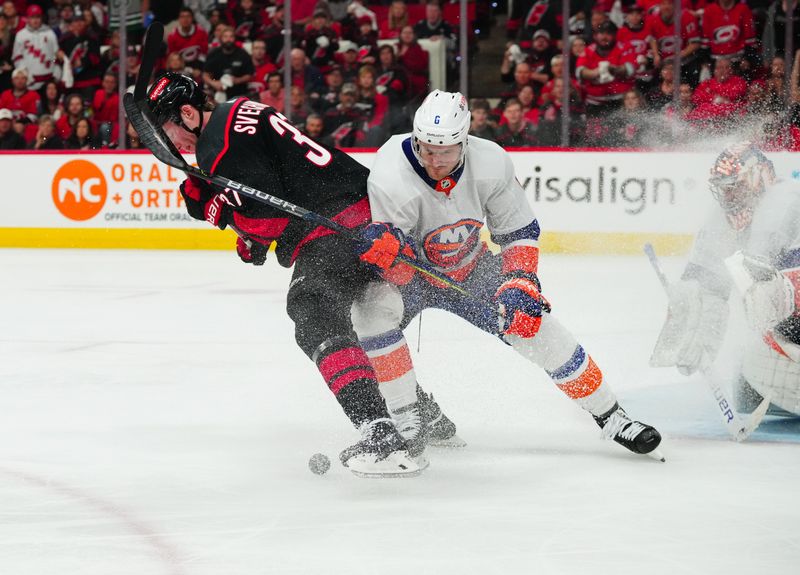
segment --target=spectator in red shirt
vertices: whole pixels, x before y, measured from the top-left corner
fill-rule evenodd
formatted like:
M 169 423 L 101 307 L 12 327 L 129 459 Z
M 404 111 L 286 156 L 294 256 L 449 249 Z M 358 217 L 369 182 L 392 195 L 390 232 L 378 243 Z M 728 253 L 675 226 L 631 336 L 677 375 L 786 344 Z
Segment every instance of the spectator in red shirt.
M 202 70 L 208 52 L 209 40 L 207 32 L 196 24 L 193 11 L 185 7 L 180 10 L 175 30 L 167 38 L 167 53 L 179 52 L 187 65 L 194 69 Z
M 58 120 L 56 124 L 58 132 L 62 139 L 67 139 L 73 131 L 73 128 L 79 119 L 86 117 L 86 113 L 84 103 L 80 94 L 72 93 L 67 96 L 65 100 L 65 112 Z
M 403 0 L 393 0 L 389 8 L 387 19 L 380 23 L 379 36 L 383 39 L 390 39 L 399 37 L 403 28 L 409 25 L 409 21 L 407 3 Z
M 290 60 L 292 85 L 300 87 L 305 93 L 311 95 L 313 99 L 317 99 L 324 89 L 324 80 L 321 72 L 317 67 L 309 63 L 305 53 L 301 48 L 293 48 L 290 53 Z
M 249 85 L 250 92 L 254 94 L 259 94 L 267 88 L 267 78 L 269 74 L 277 71 L 277 68 L 267 55 L 266 42 L 262 39 L 258 39 L 252 42 L 251 49 L 251 55 L 253 66 L 255 71 Z
M 752 12 L 745 3 L 734 0 L 719 0 L 715 3 L 710 4 L 705 8 L 702 30 L 702 47 L 709 51 L 711 58 L 715 60 L 721 57 L 727 57 L 736 65 L 746 56 L 751 62 L 755 57 L 754 49 L 756 42 Z
M 273 108 L 282 113 L 285 106 L 285 98 L 282 75 L 277 72 L 271 72 L 267 78 L 267 89 L 261 92 L 259 98 L 261 102 Z
M 422 97 L 427 94 L 429 81 L 429 55 L 418 43 L 412 26 L 403 26 L 398 40 L 397 51 L 398 62 L 404 66 L 409 73 L 411 86 L 411 92 L 414 97 Z
M 646 23 L 658 46 L 659 57 L 662 61 L 673 57 L 680 52 L 682 81 L 686 81 L 695 87 L 699 81 L 700 65 L 697 53 L 701 45 L 701 36 L 697 21 L 693 14 L 688 10 L 681 10 L 681 38 L 675 37 L 674 8 L 673 0 L 660 0 L 658 13 L 647 18 Z
M 696 107 L 690 118 L 708 127 L 721 129 L 727 127 L 729 120 L 743 110 L 745 96 L 747 92 L 747 85 L 744 79 L 733 73 L 733 65 L 730 59 L 723 57 L 717 60 L 714 70 L 713 77 L 701 83 L 694 92 L 693 99 Z
M 0 109 L 9 109 L 14 116 L 15 129 L 22 134 L 27 142 L 31 142 L 36 135 L 38 127 L 36 123 L 38 119 L 37 114 L 40 98 L 38 93 L 28 89 L 28 71 L 23 68 L 17 68 L 12 73 L 12 87 L 0 94 Z
M 113 74 L 105 74 L 102 80 L 102 87 L 96 91 L 92 102 L 94 130 L 98 137 L 100 146 L 107 146 L 117 141 L 119 124 L 118 120 L 119 108 L 119 96 L 117 88 L 117 77 Z
M 657 44 L 650 29 L 645 23 L 643 7 L 638 2 L 622 7 L 626 14 L 624 24 L 617 32 L 617 40 L 627 44 L 635 55 L 636 75 L 636 82 L 642 88 L 653 80 L 654 70 L 660 68 L 661 62 Z
M 563 59 L 562 55 L 558 54 L 552 57 L 550 64 L 551 68 L 551 78 L 542 88 L 538 101 L 538 105 L 541 106 L 550 102 L 553 88 L 556 79 L 562 78 L 563 68 Z M 570 74 L 570 90 L 578 99 L 582 99 L 581 92 L 581 86 Z
M 384 121 L 389 108 L 389 101 L 387 97 L 377 91 L 375 67 L 366 64 L 360 68 L 357 81 L 358 95 L 356 107 L 360 109 L 366 118 L 366 123 L 364 127 L 365 135 L 364 145 L 378 147 L 384 143 L 388 136 L 384 127 Z
M 621 106 L 624 93 L 633 88 L 635 68 L 632 54 L 625 47 L 616 42 L 617 27 L 610 20 L 600 25 L 594 35 L 595 43 L 587 48 L 584 56 L 578 60 L 576 74 L 581 81 L 583 91 L 586 96 L 586 105 L 587 115 L 596 117 L 617 109 Z
M 536 104 L 536 96 L 532 86 L 523 86 L 517 97 L 522 106 L 523 117 L 531 126 L 535 127 L 538 125 L 539 117 L 539 108 Z

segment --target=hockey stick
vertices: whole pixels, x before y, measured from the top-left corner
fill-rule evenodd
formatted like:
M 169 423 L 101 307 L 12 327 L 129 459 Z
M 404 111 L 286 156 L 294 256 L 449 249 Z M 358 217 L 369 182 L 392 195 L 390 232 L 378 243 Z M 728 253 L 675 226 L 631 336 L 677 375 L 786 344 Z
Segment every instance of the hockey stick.
M 163 25 L 155 23 L 149 27 L 144 43 L 142 62 L 133 93 L 124 94 L 123 104 L 129 120 L 139 136 L 141 141 L 158 160 L 189 175 L 197 177 L 223 189 L 231 189 L 261 203 L 265 204 L 310 222 L 327 228 L 354 241 L 360 241 L 360 237 L 352 230 L 330 219 L 267 193 L 220 175 L 212 175 L 197 167 L 189 165 L 153 117 L 146 102 L 147 84 L 160 50 L 163 36 Z M 498 307 L 466 290 L 448 276 L 416 260 L 399 253 L 397 259 L 416 270 L 444 284 L 449 288 L 495 313 L 501 313 Z
M 233 190 L 252 199 L 333 231 L 353 241 L 360 241 L 360 237 L 350 229 L 324 216 L 262 191 L 243 184 L 220 175 L 213 175 L 187 163 L 180 154 L 173 153 L 170 147 L 171 141 L 155 122 L 145 104 L 138 104 L 131 93 L 127 93 L 123 101 L 127 115 L 142 142 L 158 160 L 187 174 L 204 180 L 220 188 Z M 496 307 L 465 289 L 449 277 L 428 266 L 401 253 L 396 258 L 416 270 L 444 284 L 449 288 L 493 311 L 497 311 Z
M 741 442 L 747 438 L 761 422 L 769 406 L 769 398 L 764 398 L 746 421 L 733 410 L 733 405 L 711 371 L 710 367 L 701 369 L 704 379 L 712 393 L 717 404 L 721 417 L 726 429 L 736 442 Z M 660 264 L 652 244 L 646 242 L 643 249 L 665 292 L 669 289 L 669 282 Z

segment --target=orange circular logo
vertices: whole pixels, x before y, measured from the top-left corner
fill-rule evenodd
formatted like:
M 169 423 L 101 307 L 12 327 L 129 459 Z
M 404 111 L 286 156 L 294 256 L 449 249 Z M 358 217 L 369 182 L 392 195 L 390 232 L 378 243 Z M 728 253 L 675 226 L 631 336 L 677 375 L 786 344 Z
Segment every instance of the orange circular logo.
M 85 160 L 72 160 L 61 167 L 55 175 L 52 184 L 52 195 L 54 203 L 59 211 L 67 218 L 78 221 L 85 221 L 97 215 L 103 207 L 107 197 L 108 189 L 106 180 L 101 170 L 94 164 Z

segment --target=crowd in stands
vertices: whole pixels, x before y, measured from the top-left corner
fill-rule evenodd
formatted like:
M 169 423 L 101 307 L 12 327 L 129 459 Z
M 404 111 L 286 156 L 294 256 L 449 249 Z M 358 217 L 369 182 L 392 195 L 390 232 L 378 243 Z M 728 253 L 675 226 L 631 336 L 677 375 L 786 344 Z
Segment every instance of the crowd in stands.
M 743 129 L 757 130 L 764 143 L 777 149 L 800 150 L 798 71 L 800 59 L 791 56 L 800 43 L 800 3 L 795 2 L 787 19 L 788 0 L 683 0 L 677 28 L 674 0 L 600 0 L 571 3 L 572 15 L 568 23 L 569 37 L 562 40 L 561 3 L 526 0 L 515 2 L 507 26 L 510 40 L 499 70 L 508 87 L 493 107 L 484 99 L 472 104 L 487 111 L 474 120 L 473 131 L 507 146 L 556 146 L 562 143 L 562 109 L 564 97 L 562 42 L 568 42 L 570 87 L 567 102 L 569 145 L 593 147 L 644 147 L 665 146 Z M 793 28 L 788 49 L 793 67 L 787 75 L 785 61 L 788 20 Z M 676 84 L 676 64 L 681 70 Z M 533 86 L 533 100 L 528 87 Z
M 0 149 L 115 149 L 120 139 L 118 84 L 122 58 L 128 88 L 136 81 L 144 30 L 151 21 L 162 21 L 168 31 L 159 68 L 192 75 L 217 102 L 244 95 L 274 107 L 321 142 L 336 147 L 376 147 L 392 134 L 410 130 L 413 112 L 429 90 L 429 55 L 418 40 L 443 43 L 447 86 L 458 87 L 459 4 L 445 0 L 292 0 L 292 44 L 288 62 L 284 62 L 284 0 L 128 0 L 125 19 L 127 50 L 120 55 L 119 2 L 106 0 L 5 0 L 0 9 Z M 496 76 L 507 87 L 497 93 L 485 93 L 480 79 L 471 79 L 472 91 L 484 97 L 471 99 L 472 134 L 495 141 L 504 147 L 559 146 L 566 131 L 569 146 L 634 147 L 667 145 L 700 135 L 736 130 L 749 121 L 757 123 L 775 148 L 800 150 L 800 58 L 796 57 L 788 74 L 785 65 L 787 21 L 794 22 L 789 54 L 800 45 L 800 8 L 797 1 L 787 19 L 788 0 L 683 0 L 677 37 L 673 0 L 571 0 L 568 38 L 562 38 L 562 8 L 560 0 L 514 0 L 506 23 L 507 47 Z M 474 0 L 471 11 L 468 43 L 473 56 L 481 34 L 477 22 L 491 10 L 489 0 Z M 126 148 L 140 147 L 136 134 L 125 124 Z M 284 86 L 284 65 L 290 68 L 291 86 Z

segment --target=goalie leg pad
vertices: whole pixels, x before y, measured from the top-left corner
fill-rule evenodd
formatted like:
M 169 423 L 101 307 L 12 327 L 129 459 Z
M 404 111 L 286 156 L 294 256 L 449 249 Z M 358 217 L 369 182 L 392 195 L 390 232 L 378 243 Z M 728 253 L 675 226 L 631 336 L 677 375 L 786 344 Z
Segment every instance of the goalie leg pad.
M 742 367 L 742 375 L 757 392 L 764 397 L 769 395 L 771 403 L 789 412 L 800 415 L 800 364 L 779 353 L 761 341 L 754 341 L 745 348 Z

